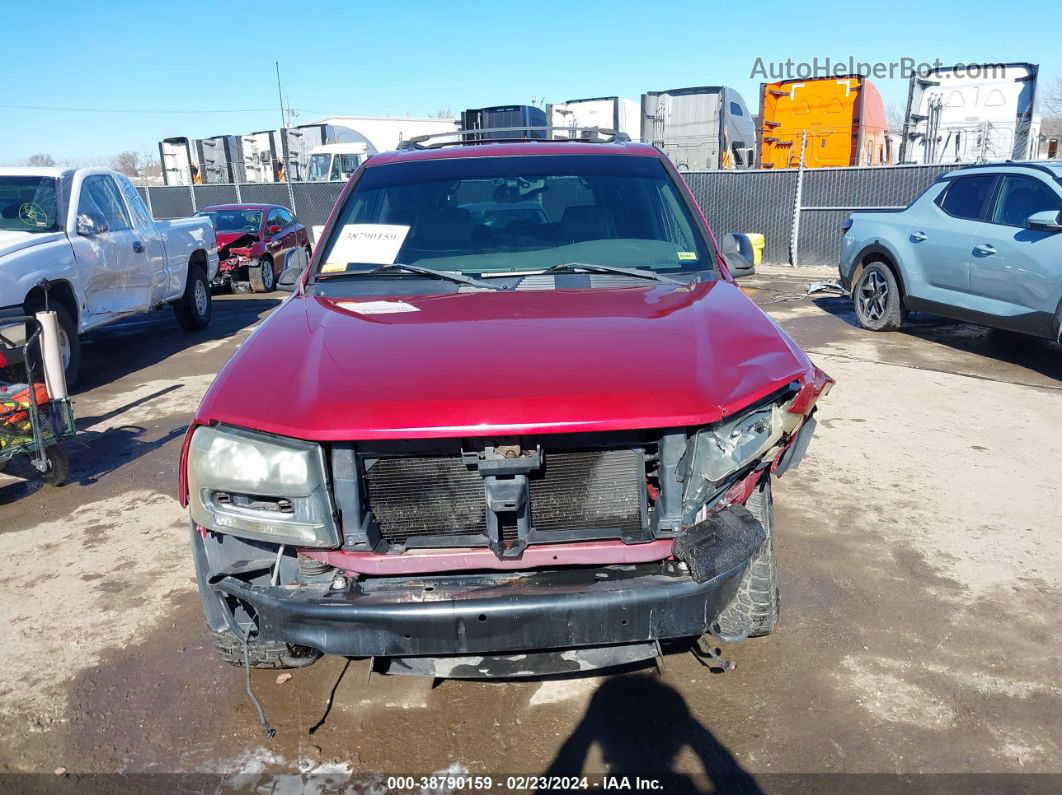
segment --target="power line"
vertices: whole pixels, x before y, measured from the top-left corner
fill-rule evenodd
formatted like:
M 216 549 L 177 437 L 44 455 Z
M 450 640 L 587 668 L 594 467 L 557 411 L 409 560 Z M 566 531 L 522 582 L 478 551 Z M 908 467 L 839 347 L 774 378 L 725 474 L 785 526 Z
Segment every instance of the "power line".
M 11 104 L 0 104 L 0 108 L 43 111 L 70 112 L 148 114 L 196 114 L 215 113 L 219 114 L 232 113 L 269 112 L 275 109 L 259 108 L 225 109 L 145 109 L 64 107 Z

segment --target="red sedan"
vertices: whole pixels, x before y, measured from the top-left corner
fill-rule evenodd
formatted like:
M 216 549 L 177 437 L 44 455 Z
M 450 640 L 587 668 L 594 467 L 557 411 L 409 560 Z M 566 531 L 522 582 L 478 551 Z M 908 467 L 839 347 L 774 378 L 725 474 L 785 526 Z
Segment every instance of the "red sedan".
M 277 275 L 286 268 L 307 264 L 311 251 L 307 230 L 286 207 L 266 204 L 227 204 L 208 207 L 199 211 L 196 215 L 209 218 L 215 229 L 219 251 L 220 267 L 213 283 L 219 286 L 229 286 L 235 291 L 272 292 L 275 288 Z

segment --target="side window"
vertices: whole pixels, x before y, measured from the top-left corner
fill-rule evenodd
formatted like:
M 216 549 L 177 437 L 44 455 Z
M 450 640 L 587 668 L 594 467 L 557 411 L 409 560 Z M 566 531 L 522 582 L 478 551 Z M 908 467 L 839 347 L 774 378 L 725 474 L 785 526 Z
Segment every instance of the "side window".
M 275 211 L 278 219 L 277 223 L 282 227 L 286 227 L 291 225 L 295 222 L 293 217 L 285 208 L 280 208 Z
M 281 227 L 285 226 L 281 218 L 279 209 L 275 208 L 269 212 L 266 223 L 267 229 L 275 225 Z
M 125 230 L 131 228 L 129 217 L 119 191 L 110 175 L 92 175 L 84 178 L 79 199 L 78 211 L 101 216 L 111 231 Z
M 1049 187 L 1039 180 L 1028 176 L 1003 176 L 1003 182 L 992 218 L 995 222 L 1011 226 L 1024 227 L 1029 216 L 1039 212 L 1051 210 L 1062 210 L 1062 200 Z
M 945 192 L 940 203 L 941 208 L 950 215 L 957 218 L 972 220 L 985 220 L 987 213 L 987 204 L 995 185 L 997 177 L 992 174 L 956 178 Z
M 735 102 L 730 102 L 730 111 L 732 115 L 737 116 L 743 116 L 744 114 L 739 104 Z
M 123 175 L 116 178 L 119 187 L 132 213 L 137 225 L 144 227 L 149 227 L 153 224 L 153 220 L 140 194 L 136 189 L 128 178 Z

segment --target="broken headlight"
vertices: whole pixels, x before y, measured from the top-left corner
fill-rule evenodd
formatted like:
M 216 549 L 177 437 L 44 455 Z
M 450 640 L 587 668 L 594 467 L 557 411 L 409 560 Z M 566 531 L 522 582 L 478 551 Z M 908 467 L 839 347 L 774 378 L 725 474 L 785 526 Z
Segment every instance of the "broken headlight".
M 776 448 L 799 424 L 804 417 L 788 412 L 791 401 L 759 407 L 708 427 L 694 434 L 687 443 L 682 516 L 684 524 L 693 524 L 701 508 L 728 488 L 730 477 L 762 459 Z
M 189 503 L 192 521 L 207 528 L 232 535 L 298 546 L 321 547 L 338 547 L 339 540 L 332 502 L 328 488 L 323 449 L 319 444 L 223 426 L 197 428 L 192 438 L 188 456 Z

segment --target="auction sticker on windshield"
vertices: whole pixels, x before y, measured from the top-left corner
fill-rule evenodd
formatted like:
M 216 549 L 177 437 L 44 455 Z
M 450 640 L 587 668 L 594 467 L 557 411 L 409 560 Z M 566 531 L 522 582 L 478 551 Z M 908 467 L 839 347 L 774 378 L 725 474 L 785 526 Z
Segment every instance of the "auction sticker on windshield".
M 382 265 L 394 263 L 410 228 L 409 225 L 367 224 L 348 224 L 343 226 L 337 236 L 325 263 L 321 269 L 321 273 L 342 272 L 351 263 Z

